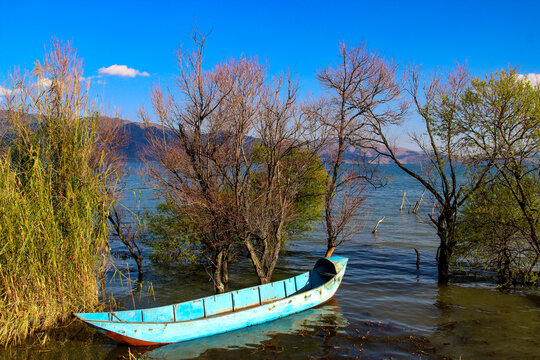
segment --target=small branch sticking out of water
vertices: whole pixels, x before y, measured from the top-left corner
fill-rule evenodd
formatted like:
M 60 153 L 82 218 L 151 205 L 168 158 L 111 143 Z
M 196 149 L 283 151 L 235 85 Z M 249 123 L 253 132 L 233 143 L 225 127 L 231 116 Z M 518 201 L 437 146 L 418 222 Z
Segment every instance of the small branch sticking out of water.
M 416 266 L 417 270 L 418 270 L 420 266 L 419 267 L 420 263 L 420 253 L 415 247 L 414 250 L 416 253 L 417 258 L 416 262 Z
M 414 207 L 412 211 L 413 214 L 417 214 L 418 211 L 421 204 L 423 200 L 423 197 L 425 193 L 426 189 L 425 188 L 419 200 L 416 202 Z
M 400 207 L 400 212 L 401 212 L 404 205 L 406 195 L 406 191 L 405 190 L 403 196 L 402 201 Z
M 379 224 L 385 219 L 385 216 L 383 216 L 377 223 L 373 229 L 372 232 L 374 234 L 376 234 Z

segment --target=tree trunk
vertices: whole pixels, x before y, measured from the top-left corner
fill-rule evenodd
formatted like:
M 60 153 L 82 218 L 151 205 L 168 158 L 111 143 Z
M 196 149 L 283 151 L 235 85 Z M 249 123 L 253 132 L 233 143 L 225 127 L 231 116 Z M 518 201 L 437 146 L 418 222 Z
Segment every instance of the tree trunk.
M 440 239 L 440 244 L 437 255 L 438 282 L 441 284 L 446 284 L 449 280 L 449 265 L 456 242 L 455 238 L 456 224 L 453 214 L 454 212 L 449 211 L 440 215 L 437 222 L 437 233 Z
M 274 239 L 278 242 L 273 246 L 275 246 L 270 253 L 264 254 L 262 255 L 262 259 L 260 259 L 256 252 L 255 248 L 252 243 L 248 238 L 244 243 L 249 253 L 251 261 L 253 265 L 258 278 L 260 284 L 266 284 L 270 282 L 276 264 L 279 256 L 279 251 L 281 247 L 281 239 Z
M 331 257 L 335 249 L 335 247 L 333 246 L 329 246 L 327 251 L 325 255 L 325 257 Z
M 337 240 L 337 236 L 332 218 L 331 198 L 328 198 L 328 193 L 325 202 L 325 218 L 327 238 L 327 253 L 332 249 L 336 247 Z
M 229 256 L 225 256 L 224 258 L 225 258 L 222 264 L 222 282 L 225 284 L 227 284 L 229 280 L 229 274 L 228 269 L 230 258 Z
M 138 282 L 142 282 L 143 277 L 143 273 L 142 258 L 139 256 L 138 255 L 135 259 L 137 264 L 138 272 Z
M 271 242 L 273 246 L 272 250 L 266 258 L 266 262 L 265 266 L 266 270 L 266 274 L 265 275 L 267 283 L 271 281 L 272 275 L 278 260 L 282 242 L 281 234 L 283 225 L 282 221 L 276 230 L 275 230 L 271 239 Z
M 256 252 L 256 250 L 252 242 L 251 243 L 251 239 L 248 238 L 244 240 L 244 243 L 248 251 L 250 258 L 250 259 L 255 270 L 257 276 L 259 280 L 260 284 L 264 284 L 265 279 L 265 275 L 263 269 L 263 265 Z
M 441 238 L 441 243 L 438 252 L 437 266 L 438 272 L 438 281 L 440 284 L 444 284 L 448 283 L 449 277 L 449 261 L 450 255 L 448 249 L 445 242 Z
M 119 238 L 129 251 L 131 256 L 136 262 L 138 270 L 138 282 L 141 282 L 143 277 L 142 250 L 136 242 L 137 238 L 136 236 L 137 232 L 133 233 L 130 229 L 126 233 L 122 231 L 121 220 L 121 215 L 117 211 L 115 207 L 113 207 L 112 214 L 109 214 L 108 219 L 113 226 L 114 234 Z M 109 247 L 110 252 L 110 244 Z
M 223 263 L 224 252 L 222 249 L 218 254 L 216 258 L 215 263 L 213 266 L 213 278 L 215 291 L 217 294 L 224 293 L 225 291 L 225 287 L 222 281 L 222 272 L 221 274 Z

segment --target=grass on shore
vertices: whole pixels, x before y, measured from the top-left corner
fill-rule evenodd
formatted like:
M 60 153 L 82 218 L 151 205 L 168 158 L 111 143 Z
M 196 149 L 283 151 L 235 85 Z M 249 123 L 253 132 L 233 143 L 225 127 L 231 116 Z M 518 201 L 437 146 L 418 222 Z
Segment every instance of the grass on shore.
M 0 126 L 4 134 L 0 139 L 0 345 L 19 343 L 36 332 L 48 329 L 69 318 L 72 312 L 90 310 L 97 304 L 99 287 L 98 280 L 108 237 L 106 218 L 111 199 L 110 185 L 114 175 L 113 167 L 108 164 L 99 129 L 100 118 L 89 110 L 88 95 L 81 84 L 82 66 L 71 47 L 55 42 L 42 67 L 39 62 L 28 80 L 16 74 L 12 92 L 0 107 L 4 111 Z M 49 85 L 40 86 L 46 78 Z

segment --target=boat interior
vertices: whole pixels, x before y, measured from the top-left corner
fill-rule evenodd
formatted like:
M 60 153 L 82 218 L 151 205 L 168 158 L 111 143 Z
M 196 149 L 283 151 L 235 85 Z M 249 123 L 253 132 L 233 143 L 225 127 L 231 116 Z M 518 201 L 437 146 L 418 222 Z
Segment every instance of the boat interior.
M 229 292 L 177 304 L 147 309 L 110 312 L 77 314 L 78 317 L 84 320 L 130 322 L 181 322 L 207 318 L 243 310 L 270 303 L 305 292 L 323 285 L 334 277 L 337 273 L 334 263 L 325 258 L 321 258 L 317 262 L 313 270 L 287 279 L 253 287 Z

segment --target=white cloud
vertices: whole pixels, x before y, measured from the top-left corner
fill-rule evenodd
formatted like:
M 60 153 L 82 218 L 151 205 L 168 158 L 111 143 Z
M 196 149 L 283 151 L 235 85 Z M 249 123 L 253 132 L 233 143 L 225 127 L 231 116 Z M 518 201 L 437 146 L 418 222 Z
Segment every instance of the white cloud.
M 540 74 L 534 73 L 530 73 L 526 75 L 522 74 L 519 74 L 518 77 L 523 80 L 527 80 L 529 81 L 531 85 L 535 86 L 540 84 Z
M 12 92 L 13 91 L 7 88 L 5 88 L 1 86 L 0 87 L 0 96 L 3 96 L 10 95 Z
M 115 64 L 108 67 L 103 67 L 98 70 L 99 75 L 111 76 L 130 77 L 132 78 L 136 76 L 149 76 L 149 73 L 140 71 L 132 68 L 128 68 L 126 65 L 119 65 Z
M 18 88 L 14 90 L 6 88 L 2 86 L 0 86 L 0 97 L 7 96 L 14 93 L 17 94 L 22 93 L 22 89 Z M 51 86 L 52 82 L 49 78 L 42 78 L 38 80 L 37 80 L 35 84 L 31 84 L 33 86 L 37 85 L 38 87 L 42 87 L 46 88 Z
M 52 82 L 49 78 L 42 78 L 37 81 L 38 86 L 48 87 L 51 86 Z

